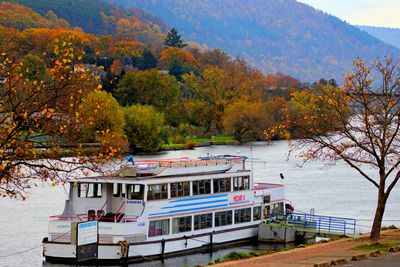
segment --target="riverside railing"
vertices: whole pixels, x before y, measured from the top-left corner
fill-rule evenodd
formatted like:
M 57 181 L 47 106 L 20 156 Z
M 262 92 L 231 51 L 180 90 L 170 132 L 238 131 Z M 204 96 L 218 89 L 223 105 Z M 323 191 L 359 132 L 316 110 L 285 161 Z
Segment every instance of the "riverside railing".
M 356 220 L 351 218 L 328 216 L 311 214 L 303 213 L 287 213 L 285 214 L 272 214 L 270 217 L 270 221 L 284 221 L 288 225 L 318 233 L 335 234 L 355 234 L 356 230 Z

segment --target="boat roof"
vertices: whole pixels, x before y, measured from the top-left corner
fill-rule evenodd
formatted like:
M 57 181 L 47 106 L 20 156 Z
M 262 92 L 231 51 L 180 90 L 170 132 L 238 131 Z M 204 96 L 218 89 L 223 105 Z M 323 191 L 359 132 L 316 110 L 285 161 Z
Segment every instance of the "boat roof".
M 102 183 L 106 184 L 113 183 L 138 184 L 136 183 L 145 184 L 151 184 L 172 182 L 187 181 L 195 180 L 212 179 L 219 178 L 236 177 L 250 174 L 250 170 L 238 170 L 234 172 L 229 172 L 214 174 L 189 175 L 181 176 L 154 176 L 132 177 L 108 176 L 104 176 L 82 177 L 69 179 L 67 182 L 73 183 L 75 182 L 98 183 Z

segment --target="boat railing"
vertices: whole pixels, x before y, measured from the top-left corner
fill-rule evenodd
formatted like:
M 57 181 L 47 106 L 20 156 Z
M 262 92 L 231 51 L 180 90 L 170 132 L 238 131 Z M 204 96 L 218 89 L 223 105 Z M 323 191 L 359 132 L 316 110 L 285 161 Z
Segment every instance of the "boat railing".
M 114 216 L 114 220 L 115 222 L 119 220 L 121 216 L 122 213 L 119 212 L 121 211 L 123 206 L 125 205 L 125 201 L 124 200 L 118 209 L 115 215 Z
M 120 214 L 116 217 L 117 216 L 110 217 L 106 217 L 104 216 L 98 219 L 95 219 L 91 220 L 90 217 L 84 214 L 78 214 L 74 215 L 70 215 L 66 216 L 60 215 L 49 216 L 50 221 L 62 221 L 77 222 L 92 221 L 107 222 L 120 223 L 135 222 L 137 219 L 137 217 L 121 217 L 125 215 L 121 214 Z
M 190 167 L 207 166 L 220 165 L 237 164 L 242 163 L 244 159 L 240 157 L 236 157 L 238 158 L 231 158 L 227 159 L 221 158 L 221 159 L 199 160 L 195 160 L 183 159 L 175 161 L 176 160 L 148 160 L 136 161 L 135 165 L 142 166 L 140 165 L 145 166 L 147 165 L 152 167 L 156 166 L 161 167 L 170 167 L 185 168 Z
M 344 234 L 342 235 L 351 234 L 355 235 L 356 227 L 356 219 L 350 218 L 310 214 L 297 212 L 289 212 L 283 213 L 271 214 L 269 221 L 284 221 L 287 225 L 291 225 L 297 228 L 304 229 L 318 233 L 322 234 L 324 233 L 329 234 Z
M 255 185 L 255 190 L 262 190 L 266 189 L 281 188 L 285 186 L 282 184 L 265 183 L 262 182 L 256 182 Z

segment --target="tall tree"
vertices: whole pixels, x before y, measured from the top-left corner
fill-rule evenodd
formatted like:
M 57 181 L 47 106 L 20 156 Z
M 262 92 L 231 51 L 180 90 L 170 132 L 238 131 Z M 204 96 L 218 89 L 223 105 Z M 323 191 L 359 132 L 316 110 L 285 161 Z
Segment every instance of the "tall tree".
M 160 113 L 156 111 L 154 107 L 150 106 L 134 105 L 124 109 L 125 120 L 126 122 L 125 128 L 125 132 L 128 138 L 130 147 L 135 150 L 136 148 L 141 147 L 145 151 L 157 151 L 163 143 L 161 135 L 164 128 L 164 116 Z
M 223 118 L 223 124 L 228 133 L 233 133 L 235 139 L 241 143 L 246 139 L 252 140 L 262 138 L 263 130 L 268 126 L 269 122 L 269 118 L 266 107 L 261 101 L 255 102 L 251 102 L 245 99 L 241 99 L 227 106 Z
M 355 60 L 353 71 L 346 75 L 344 86 L 335 90 L 330 86 L 320 87 L 321 95 L 314 98 L 310 101 L 304 101 L 299 105 L 303 107 L 303 112 L 299 112 L 273 130 L 282 129 L 295 126 L 305 139 L 295 140 L 292 144 L 292 151 L 300 149 L 300 154 L 305 162 L 320 159 L 332 162 L 342 160 L 359 173 L 361 177 L 372 184 L 377 190 L 377 204 L 370 239 L 376 242 L 380 237 L 380 231 L 387 200 L 400 178 L 400 61 L 393 61 L 390 57 L 382 61 L 378 60 L 370 65 L 365 64 L 363 60 Z M 366 170 L 371 168 L 376 171 L 372 174 Z
M 183 48 L 187 46 L 188 45 L 183 42 L 181 35 L 180 36 L 175 28 L 173 28 L 168 32 L 167 36 L 164 41 L 164 45 L 167 49 L 167 47 L 172 47 Z
M 52 58 L 45 69 L 43 60 L 37 57 L 29 55 L 21 60 L 12 61 L 5 52 L 0 52 L 0 115 L 0 195 L 18 198 L 24 198 L 28 189 L 35 185 L 36 180 L 46 180 L 55 183 L 62 182 L 76 171 L 85 169 L 90 167 L 98 170 L 96 167 L 101 157 L 81 157 L 80 151 L 75 151 L 72 158 L 63 158 L 62 148 L 67 144 L 75 144 L 80 128 L 78 108 L 82 97 L 89 92 L 95 90 L 98 84 L 91 72 L 78 62 L 82 56 L 82 51 L 69 46 L 73 43 L 72 36 L 61 39 L 56 39 L 53 43 Z
M 113 98 L 111 94 L 104 91 L 98 91 L 88 94 L 82 101 L 82 103 L 79 108 L 81 122 L 83 123 L 82 128 L 82 139 L 86 142 L 100 142 L 102 146 L 102 151 L 109 149 L 109 145 L 116 148 L 122 148 L 126 147 L 126 139 L 123 131 L 124 123 L 124 117 L 123 112 L 116 99 Z
M 124 75 L 115 92 L 116 97 L 123 106 L 128 106 L 134 104 L 151 105 L 155 107 L 159 112 L 163 112 L 168 123 L 176 122 L 177 111 L 179 91 L 180 91 L 180 85 L 173 76 L 163 73 L 155 69 L 142 71 L 130 72 Z

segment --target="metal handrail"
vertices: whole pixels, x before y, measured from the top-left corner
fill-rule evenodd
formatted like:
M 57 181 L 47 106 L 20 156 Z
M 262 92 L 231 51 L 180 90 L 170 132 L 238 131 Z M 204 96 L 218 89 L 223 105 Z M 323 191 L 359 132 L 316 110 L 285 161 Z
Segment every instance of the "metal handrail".
M 115 222 L 119 219 L 121 214 L 120 213 L 120 212 L 122 208 L 125 204 L 125 200 L 124 200 L 118 209 L 116 213 L 117 215 L 118 213 L 118 217 L 116 214 L 114 217 L 114 222 Z
M 355 234 L 356 230 L 356 219 L 350 218 L 329 216 L 301 213 L 282 213 L 272 214 L 270 217 L 270 221 L 280 220 L 281 221 L 285 221 L 286 224 L 292 225 L 296 227 L 307 229 L 313 229 L 319 233 L 324 232 L 337 232 L 345 234 Z

